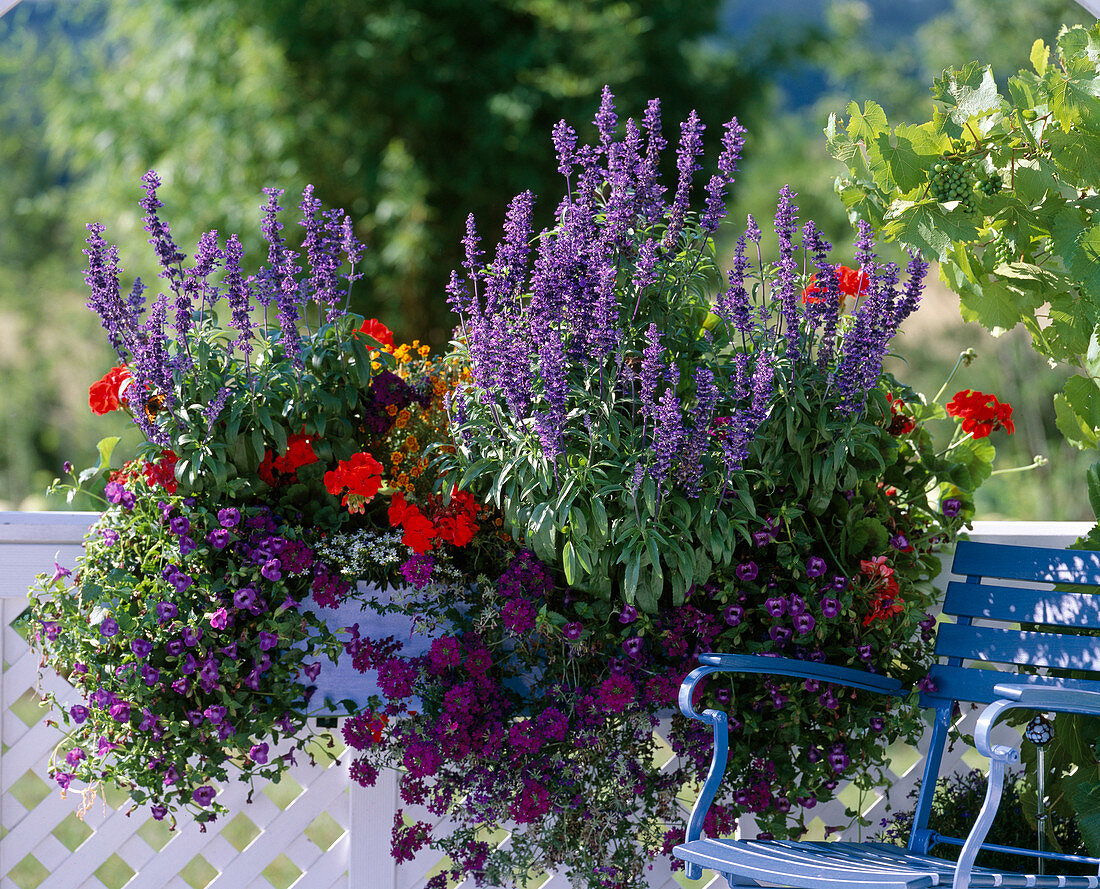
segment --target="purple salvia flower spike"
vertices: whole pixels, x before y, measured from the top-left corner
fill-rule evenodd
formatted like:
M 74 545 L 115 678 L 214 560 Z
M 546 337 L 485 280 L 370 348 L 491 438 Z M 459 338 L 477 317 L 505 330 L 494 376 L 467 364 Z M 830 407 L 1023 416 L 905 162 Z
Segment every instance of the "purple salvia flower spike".
M 705 128 L 693 109 L 689 114 L 688 119 L 681 124 L 681 137 L 677 152 L 676 166 L 679 174 L 677 188 L 669 215 L 668 227 L 664 240 L 665 247 L 671 247 L 678 242 L 690 200 L 690 191 L 695 172 L 701 168 L 697 161 L 698 156 L 702 153 L 702 135 Z
M 918 307 L 923 290 L 923 283 L 929 266 L 923 259 L 918 251 L 910 249 L 907 267 L 908 278 L 902 294 L 895 307 L 894 324 L 896 328 Z
M 600 106 L 594 120 L 600 136 L 600 151 L 604 154 L 608 153 L 608 148 L 614 140 L 617 123 L 617 117 L 615 113 L 614 98 L 609 86 L 605 85 L 602 90 Z
M 800 316 L 797 296 L 800 291 L 797 278 L 798 270 L 794 257 L 793 239 L 798 229 L 796 219 L 797 207 L 792 203 L 793 193 L 787 185 L 781 189 L 775 220 L 775 230 L 777 235 L 780 258 L 777 264 L 779 285 L 775 298 L 779 301 L 786 339 L 786 357 L 794 363 L 800 356 Z
M 85 242 L 89 245 L 83 252 L 89 261 L 84 280 L 92 292 L 86 304 L 99 316 L 110 343 L 123 363 L 133 354 L 135 346 L 135 334 L 138 324 L 138 318 L 132 309 L 121 298 L 119 280 L 118 249 L 101 238 L 105 227 L 97 223 L 86 225 L 90 233 Z
M 244 355 L 244 362 L 248 364 L 253 347 L 252 338 L 251 291 L 242 274 L 241 263 L 243 248 L 237 235 L 233 234 L 229 237 L 225 250 L 225 278 L 226 296 L 230 309 L 229 326 L 238 331 L 238 337 L 230 344 L 229 349 L 239 348 Z
M 564 120 L 560 120 L 554 127 L 552 133 L 553 143 L 558 156 L 558 171 L 568 180 L 571 175 L 574 163 L 574 157 L 576 146 L 576 133 Z

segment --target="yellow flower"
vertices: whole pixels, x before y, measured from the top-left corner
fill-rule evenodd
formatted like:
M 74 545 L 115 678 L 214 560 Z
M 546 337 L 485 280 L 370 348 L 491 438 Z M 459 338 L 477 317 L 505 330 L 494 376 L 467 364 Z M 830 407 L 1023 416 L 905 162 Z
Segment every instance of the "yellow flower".
M 429 345 L 422 345 L 418 350 L 419 356 L 426 359 L 429 355 L 431 350 Z
M 401 463 L 405 456 L 403 452 L 399 450 L 393 452 L 391 457 L 391 461 L 395 466 Z
M 397 429 L 401 429 L 405 427 L 411 418 L 410 412 L 406 409 L 402 409 L 398 414 L 395 424 Z
M 394 417 L 398 413 L 398 409 L 396 405 L 392 404 L 391 405 L 387 405 L 386 410 L 389 416 Z
M 414 435 L 409 435 L 405 441 L 405 449 L 411 452 L 420 450 L 419 442 Z

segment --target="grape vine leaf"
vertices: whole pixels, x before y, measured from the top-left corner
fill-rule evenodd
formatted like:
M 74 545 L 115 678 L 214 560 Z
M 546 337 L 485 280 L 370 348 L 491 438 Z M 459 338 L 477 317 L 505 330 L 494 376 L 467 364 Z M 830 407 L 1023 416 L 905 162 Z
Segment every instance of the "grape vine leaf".
M 1070 270 L 1077 277 L 1080 286 L 1092 299 L 1100 301 L 1100 222 L 1081 233 L 1076 242 L 1077 248 L 1071 259 Z
M 1041 38 L 1037 38 L 1033 44 L 1030 53 L 1030 60 L 1036 72 L 1039 76 L 1043 76 L 1048 68 L 1050 49 Z
M 909 201 L 895 201 L 886 215 L 886 223 L 883 229 L 885 236 L 921 250 L 927 257 L 933 257 L 938 261 L 945 260 L 954 242 L 966 242 L 974 240 L 978 233 L 974 222 L 960 211 L 952 212 L 944 210 L 938 202 L 929 199 L 917 202 Z
M 994 332 L 1012 330 L 1021 320 L 1022 316 L 1030 314 L 1043 303 L 1042 297 L 1034 293 L 1029 293 L 1011 285 L 1004 280 L 986 280 L 969 292 L 960 294 L 960 310 L 965 321 L 976 321 L 986 328 Z
M 990 66 L 981 67 L 977 62 L 971 62 L 960 69 L 948 69 L 941 78 L 934 80 L 932 89 L 933 97 L 951 108 L 949 116 L 956 124 L 964 125 L 973 117 L 979 117 L 1000 107 L 1003 100 L 999 93 Z
M 877 183 L 886 190 L 896 186 L 903 193 L 911 191 L 926 182 L 929 169 L 949 143 L 947 139 L 934 133 L 928 125 L 903 125 L 896 128 L 893 134 L 881 132 L 872 140 L 866 141 L 871 170 Z
M 853 101 L 846 107 L 850 117 L 847 129 L 850 138 L 856 141 L 863 140 L 869 143 L 877 138 L 878 134 L 888 127 L 887 117 L 881 106 L 876 102 L 869 100 L 864 104 L 864 110 L 860 111 L 858 103 Z

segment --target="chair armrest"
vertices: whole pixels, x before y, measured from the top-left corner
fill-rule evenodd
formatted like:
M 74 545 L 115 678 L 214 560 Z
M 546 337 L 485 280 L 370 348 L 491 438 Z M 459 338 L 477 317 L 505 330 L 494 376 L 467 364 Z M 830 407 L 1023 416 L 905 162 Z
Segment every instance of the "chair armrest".
M 712 719 L 696 712 L 691 705 L 691 698 L 695 687 L 705 676 L 719 672 L 766 674 L 808 679 L 896 696 L 905 696 L 907 691 L 899 680 L 857 669 L 789 658 L 758 655 L 704 653 L 699 655 L 700 666 L 686 677 L 680 689 L 679 706 L 684 716 L 712 725 Z
M 992 759 L 1002 759 L 1008 763 L 1019 762 L 1019 752 L 1010 746 L 991 744 L 990 734 L 997 720 L 1007 711 L 1013 709 L 1026 709 L 1100 715 L 1100 693 L 1084 690 L 1011 683 L 1000 683 L 994 687 L 994 692 L 1002 697 L 987 705 L 979 717 L 974 732 L 975 750 Z

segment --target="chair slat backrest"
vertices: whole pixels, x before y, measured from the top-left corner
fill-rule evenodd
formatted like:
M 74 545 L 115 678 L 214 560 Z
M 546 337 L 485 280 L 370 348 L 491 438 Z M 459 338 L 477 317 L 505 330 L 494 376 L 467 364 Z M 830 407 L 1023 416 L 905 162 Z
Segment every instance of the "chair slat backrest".
M 1006 680 L 1005 671 L 1022 672 L 1022 680 L 1045 685 L 1066 685 L 1065 671 L 1095 672 L 1096 679 L 1076 677 L 1068 687 L 1100 690 L 1100 635 L 1091 631 L 1100 630 L 1100 552 L 972 543 L 964 540 L 957 545 L 952 571 L 967 578 L 964 582 L 949 582 L 942 612 L 956 619 L 939 625 L 935 650 L 937 656 L 948 659 L 947 664 L 934 667 L 930 676 L 937 689 L 921 695 L 925 703 L 931 707 L 946 701 L 970 701 L 984 703 L 994 700 L 993 685 Z M 1051 589 L 1055 584 L 1076 587 L 1067 591 Z

